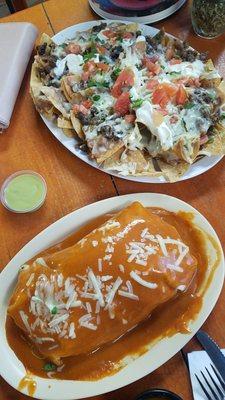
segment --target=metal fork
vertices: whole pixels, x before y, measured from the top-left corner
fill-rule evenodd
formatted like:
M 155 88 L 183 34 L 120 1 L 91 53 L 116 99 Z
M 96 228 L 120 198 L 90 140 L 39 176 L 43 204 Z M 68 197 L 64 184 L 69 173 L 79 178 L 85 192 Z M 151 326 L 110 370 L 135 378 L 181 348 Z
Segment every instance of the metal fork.
M 207 400 L 225 400 L 225 383 L 214 366 L 210 364 L 213 371 L 218 380 L 218 383 L 212 375 L 212 372 L 209 371 L 207 367 L 205 367 L 205 372 L 201 371 L 201 375 L 203 379 L 201 379 L 195 374 L 197 380 L 206 396 Z M 207 372 L 208 377 L 206 376 L 206 372 Z

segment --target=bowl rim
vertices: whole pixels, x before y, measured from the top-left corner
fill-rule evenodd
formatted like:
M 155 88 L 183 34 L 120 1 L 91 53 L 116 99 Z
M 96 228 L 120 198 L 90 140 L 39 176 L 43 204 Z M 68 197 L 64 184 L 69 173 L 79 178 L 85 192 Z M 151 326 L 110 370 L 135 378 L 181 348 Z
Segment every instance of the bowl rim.
M 150 389 L 149 389 L 143 392 L 136 397 L 135 400 L 149 400 L 147 399 L 152 397 L 151 396 L 152 395 L 158 397 L 162 399 L 164 397 L 171 400 L 183 400 L 180 396 L 175 393 L 170 391 L 166 389 L 154 388 Z M 161 395 L 163 397 L 160 397 Z M 150 397 L 148 396 L 150 395 Z M 160 396 L 158 396 L 159 394 Z
M 0 192 L 0 199 L 3 206 L 8 210 L 15 213 L 20 214 L 28 213 L 33 212 L 39 209 L 44 203 L 46 198 L 47 192 L 47 184 L 43 176 L 39 173 L 35 171 L 31 170 L 27 169 L 29 170 L 20 170 L 15 172 L 7 177 L 4 181 L 1 187 Z M 20 175 L 32 175 L 38 177 L 41 181 L 43 185 L 43 192 L 40 201 L 35 205 L 31 208 L 28 208 L 24 210 L 17 210 L 10 206 L 7 202 L 5 196 L 5 191 L 7 187 L 12 180 L 18 176 L 22 176 Z

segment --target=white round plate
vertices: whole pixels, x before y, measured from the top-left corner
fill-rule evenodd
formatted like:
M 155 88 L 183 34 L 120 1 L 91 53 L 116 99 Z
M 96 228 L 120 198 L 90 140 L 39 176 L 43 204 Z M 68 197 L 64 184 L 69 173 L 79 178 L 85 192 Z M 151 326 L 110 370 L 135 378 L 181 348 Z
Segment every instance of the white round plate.
M 207 290 L 204 295 L 204 300 L 202 308 L 196 320 L 190 324 L 191 334 L 177 334 L 169 338 L 162 339 L 143 355 L 135 360 L 129 362 L 128 365 L 114 375 L 95 381 L 73 381 L 46 379 L 35 377 L 37 387 L 34 397 L 47 400 L 75 400 L 99 395 L 125 386 L 147 375 L 162 365 L 177 353 L 195 334 L 209 315 L 216 303 L 222 288 L 224 277 L 224 261 L 221 244 L 214 230 L 206 219 L 195 209 L 183 201 L 163 194 L 145 193 L 140 193 L 111 198 L 88 205 L 65 216 L 54 223 L 40 233 L 26 245 L 19 252 L 9 263 L 0 275 L 0 302 L 1 306 L 0 319 L 0 352 L 1 356 L 0 373 L 5 380 L 14 388 L 18 388 L 19 383 L 26 373 L 25 368 L 8 345 L 5 332 L 5 323 L 7 307 L 11 293 L 16 283 L 19 267 L 29 259 L 44 249 L 61 240 L 72 232 L 85 224 L 91 219 L 112 211 L 121 209 L 134 201 L 139 201 L 145 206 L 160 207 L 175 212 L 184 211 L 193 213 L 195 224 L 214 238 L 221 252 L 221 261 Z M 27 394 L 25 388 L 22 393 Z
M 70 138 L 66 137 L 61 128 L 59 128 L 51 121 L 42 116 L 41 116 L 43 120 L 49 129 L 58 140 L 70 151 L 79 158 L 88 164 L 104 172 L 112 175 L 117 177 L 133 181 L 145 183 L 167 183 L 166 179 L 162 176 L 157 177 L 137 176 L 124 176 L 117 173 L 113 171 L 106 171 L 93 160 L 89 157 L 87 153 L 81 151 L 78 147 L 79 141 L 75 138 Z M 220 156 L 214 156 L 212 157 L 205 157 L 193 164 L 187 172 L 180 179 L 180 181 L 192 178 L 196 176 L 201 174 L 211 168 L 219 162 L 223 158 Z M 89 29 L 95 25 L 100 23 L 102 21 L 96 20 L 98 21 L 90 21 L 72 26 L 65 29 L 56 34 L 52 39 L 58 44 L 62 43 L 67 39 L 73 38 L 76 32 L 85 30 Z M 159 30 L 150 26 L 140 24 L 144 34 L 147 35 L 155 35 Z M 128 21 L 119 21 L 128 24 Z M 108 22 L 112 22 L 112 20 L 107 20 Z

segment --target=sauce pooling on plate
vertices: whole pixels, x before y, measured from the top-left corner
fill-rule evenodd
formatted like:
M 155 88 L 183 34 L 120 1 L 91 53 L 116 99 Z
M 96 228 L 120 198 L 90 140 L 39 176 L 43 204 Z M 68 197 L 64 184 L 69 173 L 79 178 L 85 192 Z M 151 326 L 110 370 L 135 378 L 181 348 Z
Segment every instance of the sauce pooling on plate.
M 191 253 L 196 259 L 198 263 L 198 270 L 188 290 L 184 293 L 180 294 L 165 304 L 158 307 L 152 312 L 151 317 L 145 320 L 134 329 L 124 335 L 117 341 L 109 343 L 102 347 L 97 351 L 90 354 L 78 355 L 64 358 L 63 363 L 64 367 L 59 371 L 55 368 L 50 369 L 50 363 L 39 354 L 34 345 L 28 342 L 21 330 L 16 326 L 10 317 L 8 317 L 6 326 L 8 342 L 11 347 L 28 371 L 35 375 L 60 379 L 96 380 L 108 375 L 113 374 L 122 367 L 121 360 L 125 357 L 129 355 L 136 357 L 146 352 L 151 344 L 161 338 L 172 335 L 178 332 L 184 333 L 188 333 L 188 325 L 191 320 L 195 319 L 201 309 L 202 301 L 202 296 L 198 295 L 206 275 L 206 268 L 208 261 L 205 251 L 205 242 L 204 235 L 192 224 L 192 215 L 183 213 L 176 214 L 160 209 L 151 209 L 151 212 L 158 215 L 163 222 L 168 223 L 175 227 L 183 242 L 188 245 Z M 109 219 L 109 215 L 105 215 L 91 222 L 62 242 L 40 254 L 38 257 L 44 257 L 58 251 L 68 247 L 77 242 L 94 229 Z

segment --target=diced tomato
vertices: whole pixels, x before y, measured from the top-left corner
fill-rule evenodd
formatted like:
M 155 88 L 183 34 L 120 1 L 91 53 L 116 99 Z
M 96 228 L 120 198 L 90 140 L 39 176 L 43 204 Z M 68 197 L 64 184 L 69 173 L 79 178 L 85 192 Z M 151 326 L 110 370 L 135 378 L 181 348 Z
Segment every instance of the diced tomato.
M 81 53 L 81 49 L 80 45 L 74 43 L 70 43 L 66 48 L 66 52 L 68 53 L 79 54 Z
M 102 34 L 107 37 L 110 38 L 115 38 L 117 35 L 118 34 L 111 30 L 104 30 L 106 31 L 102 31 Z
M 163 84 L 159 84 L 155 89 L 153 93 L 153 102 L 154 104 L 158 104 L 163 108 L 167 105 L 169 101 L 173 102 L 176 100 L 177 103 L 177 99 L 176 97 L 179 89 L 177 86 L 172 83 L 161 83 Z M 183 88 L 180 84 L 179 88 L 180 86 Z M 178 98 L 179 100 L 179 95 Z
M 105 54 L 106 52 L 106 48 L 104 46 L 96 45 L 96 48 L 99 54 Z
M 185 104 L 185 103 L 187 100 L 187 94 L 183 86 L 184 85 L 179 85 L 178 92 L 177 90 L 176 97 L 176 103 L 177 105 L 181 105 Z
M 81 78 L 84 82 L 88 81 L 90 76 L 90 72 L 86 71 L 88 72 L 83 72 L 81 76 Z
M 114 111 L 118 114 L 122 116 L 128 113 L 129 112 L 130 104 L 130 96 L 128 92 L 124 92 L 118 97 L 114 106 Z
M 80 112 L 84 114 L 84 115 L 88 114 L 89 111 L 88 110 L 85 106 L 81 104 L 80 107 Z
M 143 65 L 146 66 L 147 69 L 151 72 L 156 75 L 160 72 L 161 68 L 159 64 L 156 64 L 153 62 L 147 57 L 146 56 L 143 60 Z
M 146 85 L 146 88 L 149 90 L 151 90 L 155 88 L 159 83 L 157 79 L 152 79 L 148 81 Z
M 152 98 L 153 104 L 158 104 L 163 108 L 167 105 L 170 99 L 169 98 L 169 97 L 164 89 L 165 88 L 159 87 L 158 88 L 157 87 L 153 93 L 153 97 Z
M 124 32 L 123 35 L 124 40 L 125 39 L 129 39 L 133 38 L 133 34 L 130 32 Z
M 128 69 L 124 69 L 119 75 L 116 80 L 114 84 L 111 92 L 114 97 L 119 97 L 122 93 L 122 89 L 131 86 L 133 86 L 134 82 L 134 74 L 132 70 Z
M 87 109 L 91 108 L 92 104 L 93 104 L 91 100 L 89 99 L 82 101 L 82 103 L 81 104 Z
M 135 119 L 136 118 L 134 114 L 129 114 L 125 115 L 125 121 L 128 123 L 134 123 Z
M 174 58 L 172 58 L 169 63 L 170 65 L 174 65 L 179 64 L 183 61 L 182 60 Z
M 96 69 L 96 65 L 94 61 L 90 60 L 92 61 L 87 61 L 83 66 L 83 70 L 85 71 L 92 72 Z
M 73 111 L 76 115 L 79 111 L 80 112 L 85 115 L 87 115 L 89 111 L 88 110 L 84 105 L 80 104 L 81 105 L 77 104 L 74 104 L 72 108 Z
M 166 51 L 166 58 L 167 60 L 171 60 L 174 56 L 174 51 L 172 47 L 168 47 Z
M 98 70 L 99 69 L 103 71 L 106 72 L 109 70 L 109 65 L 105 63 L 100 62 L 96 64 Z
M 165 91 L 170 98 L 174 97 L 176 95 L 177 91 L 177 86 L 172 83 L 163 83 L 159 86 L 162 86 Z
M 164 116 L 168 115 L 168 113 L 165 109 L 159 108 L 161 109 L 157 110 L 158 111 Z
M 74 104 L 72 108 L 73 111 L 76 115 L 80 110 L 80 105 L 76 104 Z

